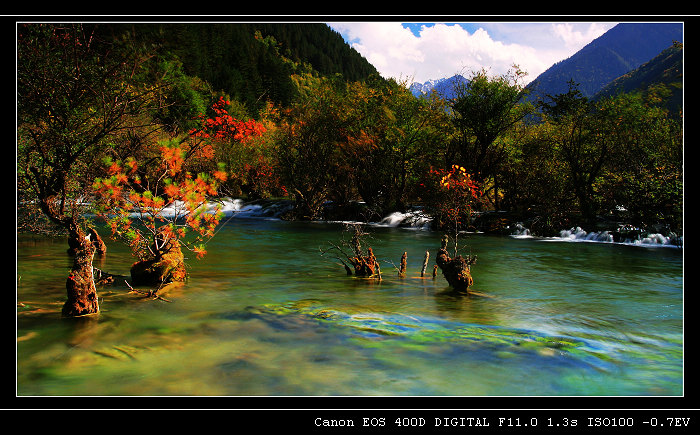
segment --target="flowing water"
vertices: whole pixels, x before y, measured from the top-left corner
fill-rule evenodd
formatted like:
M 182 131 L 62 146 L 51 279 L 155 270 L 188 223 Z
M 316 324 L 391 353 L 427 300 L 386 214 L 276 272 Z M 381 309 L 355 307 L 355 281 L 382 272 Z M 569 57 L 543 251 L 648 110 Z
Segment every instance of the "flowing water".
M 347 276 L 342 266 L 330 256 L 322 256 L 319 249 L 348 238 L 342 224 L 289 222 L 272 219 L 231 219 L 223 225 L 202 260 L 190 259 L 190 281 L 153 300 L 132 292 L 123 282 L 133 260 L 126 248 L 107 239 L 108 256 L 96 259 L 95 267 L 124 277 L 98 289 L 101 311 L 98 315 L 75 319 L 61 319 L 60 310 L 65 298 L 65 280 L 71 264 L 65 239 L 17 236 L 17 396 L 599 396 L 679 396 L 683 394 L 683 249 L 675 248 L 470 234 L 460 236 L 461 252 L 479 257 L 472 269 L 477 295 L 453 295 L 440 273 L 433 279 L 431 272 L 442 233 L 384 226 L 367 226 L 368 240 L 382 266 L 383 280 Z M 401 279 L 394 268 L 407 251 L 408 273 Z M 430 263 L 426 277 L 420 277 L 425 251 L 430 250 Z

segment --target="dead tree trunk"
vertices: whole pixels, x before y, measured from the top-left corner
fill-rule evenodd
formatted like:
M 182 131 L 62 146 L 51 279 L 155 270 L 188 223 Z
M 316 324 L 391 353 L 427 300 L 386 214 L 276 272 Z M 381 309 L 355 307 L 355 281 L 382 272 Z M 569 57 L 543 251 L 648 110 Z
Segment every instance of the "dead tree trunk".
M 427 249 L 425 253 L 423 265 L 421 271 L 421 277 L 424 277 L 429 261 L 429 255 L 430 255 L 428 250 Z
M 473 285 L 473 280 L 470 271 L 470 266 L 476 261 L 476 257 L 469 256 L 465 258 L 459 255 L 454 258 L 450 258 L 447 249 L 447 236 L 443 236 L 441 247 L 438 251 L 436 261 L 449 285 L 457 292 L 467 293 L 469 288 Z
M 398 272 L 399 277 L 405 277 L 407 266 L 407 252 L 404 252 L 401 258 L 400 263 L 399 274 Z
M 78 242 L 78 246 L 74 250 L 74 260 L 72 269 L 66 281 L 67 299 L 62 309 L 62 315 L 68 317 L 85 315 L 99 313 L 99 308 L 98 299 L 93 274 L 93 268 L 92 263 L 96 249 L 94 244 L 89 235 L 86 235 L 83 231 L 76 227 L 70 231 L 70 237 Z
M 348 261 L 353 265 L 355 272 L 355 276 L 369 277 L 374 275 L 378 267 L 378 264 L 374 255 L 371 246 L 366 250 L 368 251 L 366 256 L 358 255 L 348 258 Z
M 356 225 L 352 227 L 353 235 L 350 242 L 345 242 L 345 246 L 352 250 L 352 254 L 348 254 L 339 246 L 329 242 L 333 250 L 337 250 L 339 254 L 334 257 L 345 267 L 347 275 L 352 275 L 354 271 L 355 276 L 364 277 L 376 277 L 381 280 L 381 272 L 379 263 L 376 258 L 371 247 L 367 247 L 367 254 L 363 255 L 361 243 L 361 238 L 364 234 L 359 226 Z M 319 248 L 321 255 L 326 255 L 330 250 L 324 250 Z M 342 255 L 343 259 L 339 255 Z
M 45 215 L 53 222 L 67 230 L 69 237 L 75 244 L 73 251 L 74 259 L 72 268 L 66 281 L 67 299 L 62 308 L 62 315 L 68 317 L 99 313 L 99 307 L 97 294 L 93 276 L 93 260 L 96 249 L 94 242 L 89 235 L 80 226 L 75 213 L 71 214 L 64 213 L 64 202 L 55 195 L 43 190 L 40 196 L 40 206 Z
M 95 254 L 100 255 L 105 255 L 107 250 L 106 245 L 97 232 L 94 228 L 88 228 L 89 237 L 91 242 L 95 248 Z M 76 255 L 77 250 L 80 250 L 81 242 L 78 235 L 71 233 L 68 239 L 69 248 L 68 251 L 69 255 Z

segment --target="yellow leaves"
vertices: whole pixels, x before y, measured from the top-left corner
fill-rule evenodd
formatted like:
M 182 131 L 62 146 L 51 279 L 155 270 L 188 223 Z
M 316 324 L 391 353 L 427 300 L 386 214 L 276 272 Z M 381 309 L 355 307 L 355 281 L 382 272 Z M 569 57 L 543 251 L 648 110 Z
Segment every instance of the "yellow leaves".
M 439 183 L 442 188 L 448 189 L 462 186 L 471 184 L 471 179 L 465 168 L 458 165 L 452 165 L 452 170 L 442 177 Z
M 448 175 L 447 175 L 443 177 L 442 178 L 440 182 L 440 186 L 444 188 L 449 189 L 449 180 L 450 176 Z

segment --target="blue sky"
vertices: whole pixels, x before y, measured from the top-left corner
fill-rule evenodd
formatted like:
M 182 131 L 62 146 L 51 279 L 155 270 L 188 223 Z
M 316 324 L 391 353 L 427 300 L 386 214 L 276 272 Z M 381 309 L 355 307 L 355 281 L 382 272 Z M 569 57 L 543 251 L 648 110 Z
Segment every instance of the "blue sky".
M 326 23 L 342 35 L 348 43 L 373 64 L 384 77 L 419 82 L 447 77 L 457 74 L 469 76 L 471 72 L 485 68 L 493 75 L 503 74 L 515 64 L 528 73 L 525 84 L 534 79 L 555 63 L 569 57 L 614 26 L 616 22 L 502 22 L 440 23 L 379 21 L 365 22 L 345 22 L 340 21 Z

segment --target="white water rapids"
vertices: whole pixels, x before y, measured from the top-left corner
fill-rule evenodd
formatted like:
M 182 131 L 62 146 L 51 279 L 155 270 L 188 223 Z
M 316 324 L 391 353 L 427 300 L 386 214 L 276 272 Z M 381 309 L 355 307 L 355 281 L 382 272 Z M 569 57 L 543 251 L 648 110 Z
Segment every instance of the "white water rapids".
M 665 236 L 659 233 L 646 233 L 634 238 L 628 238 L 616 243 L 610 231 L 588 232 L 579 227 L 561 230 L 559 237 L 540 237 L 531 235 L 530 230 L 519 223 L 512 226 L 510 236 L 516 238 L 533 238 L 545 241 L 578 242 L 613 243 L 646 247 L 682 247 L 682 237 Z M 278 219 L 280 215 L 291 208 L 291 203 L 270 201 L 248 203 L 241 199 L 227 199 L 218 204 L 224 215 L 224 221 L 235 218 Z M 391 227 L 418 230 L 430 230 L 432 218 L 419 209 L 415 209 L 407 212 L 394 212 L 376 222 L 371 222 L 367 225 L 379 227 Z M 169 217 L 180 217 L 184 215 L 182 205 L 172 204 L 163 211 L 163 215 Z M 207 211 L 215 212 L 217 204 L 210 204 Z M 342 221 L 341 223 L 353 223 Z

